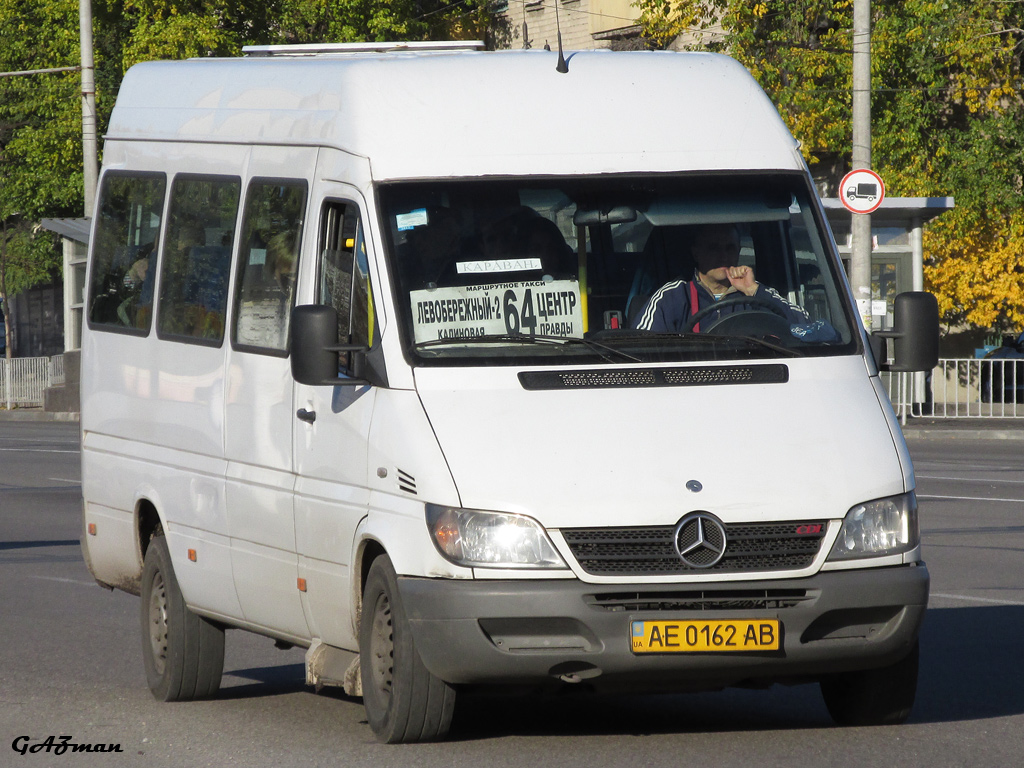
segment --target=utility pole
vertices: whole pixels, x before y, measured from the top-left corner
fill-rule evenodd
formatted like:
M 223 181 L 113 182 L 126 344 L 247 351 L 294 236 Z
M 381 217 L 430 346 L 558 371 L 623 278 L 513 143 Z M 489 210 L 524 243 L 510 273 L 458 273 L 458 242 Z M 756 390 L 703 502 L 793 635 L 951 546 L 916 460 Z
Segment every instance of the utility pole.
M 852 112 L 852 169 L 871 169 L 871 68 L 870 37 L 871 21 L 870 0 L 854 0 L 853 9 L 853 89 Z M 872 243 L 870 214 L 852 214 L 852 232 L 850 278 L 859 313 L 866 330 L 871 332 L 871 257 Z
M 98 160 L 96 128 L 95 92 L 91 0 L 79 0 L 80 32 L 81 78 L 83 157 L 84 197 L 84 216 L 90 218 L 93 214 L 94 202 L 98 178 Z

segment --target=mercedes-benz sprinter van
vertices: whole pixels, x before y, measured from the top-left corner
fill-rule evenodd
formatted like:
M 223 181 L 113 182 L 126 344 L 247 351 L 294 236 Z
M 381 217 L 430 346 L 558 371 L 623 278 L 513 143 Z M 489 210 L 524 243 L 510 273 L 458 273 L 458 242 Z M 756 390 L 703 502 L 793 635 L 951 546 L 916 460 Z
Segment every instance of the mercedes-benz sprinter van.
M 838 723 L 900 723 L 910 712 L 916 689 L 918 633 L 928 596 L 912 465 L 878 370 L 929 370 L 937 354 L 937 310 L 927 293 L 899 296 L 894 362 L 872 354 L 805 161 L 772 104 L 744 68 L 724 55 L 584 52 L 567 55 L 567 73 L 547 51 L 488 52 L 436 45 L 250 49 L 243 58 L 144 63 L 127 72 L 109 126 L 91 239 L 82 377 L 84 552 L 98 583 L 140 595 L 143 657 L 150 687 L 159 700 L 214 696 L 222 675 L 225 627 L 240 627 L 307 650 L 307 680 L 361 694 L 372 731 L 387 742 L 441 739 L 449 729 L 458 692 L 468 686 L 571 686 L 598 691 L 686 691 L 776 683 L 817 683 Z

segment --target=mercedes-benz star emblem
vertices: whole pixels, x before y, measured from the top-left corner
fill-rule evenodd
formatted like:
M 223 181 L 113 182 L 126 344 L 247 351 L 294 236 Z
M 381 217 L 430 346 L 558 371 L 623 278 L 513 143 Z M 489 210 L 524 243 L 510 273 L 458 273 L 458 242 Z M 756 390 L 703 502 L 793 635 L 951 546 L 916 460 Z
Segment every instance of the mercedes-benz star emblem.
M 674 535 L 674 546 L 679 556 L 684 563 L 694 568 L 705 569 L 715 565 L 724 557 L 726 546 L 726 536 L 723 524 L 714 516 L 705 512 L 695 512 L 684 517 L 676 527 Z

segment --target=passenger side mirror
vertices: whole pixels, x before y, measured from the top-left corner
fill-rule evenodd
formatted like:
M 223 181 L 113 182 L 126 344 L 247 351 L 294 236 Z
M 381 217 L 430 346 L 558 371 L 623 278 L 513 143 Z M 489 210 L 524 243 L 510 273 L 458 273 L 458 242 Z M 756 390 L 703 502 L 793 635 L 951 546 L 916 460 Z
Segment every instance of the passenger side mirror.
M 937 299 L 929 292 L 906 292 L 896 296 L 894 304 L 894 328 L 890 331 L 880 331 L 872 334 L 871 345 L 880 369 L 896 372 L 907 372 L 930 371 L 938 362 L 939 322 Z M 894 362 L 890 365 L 885 365 L 884 339 L 894 339 Z
M 371 383 L 362 377 L 367 349 L 365 345 L 338 344 L 338 313 L 334 308 L 326 305 L 303 305 L 293 308 L 290 328 L 291 368 L 293 377 L 298 383 L 311 386 L 365 385 Z M 355 377 L 345 377 L 346 370 L 342 367 L 339 352 L 350 352 L 350 373 Z

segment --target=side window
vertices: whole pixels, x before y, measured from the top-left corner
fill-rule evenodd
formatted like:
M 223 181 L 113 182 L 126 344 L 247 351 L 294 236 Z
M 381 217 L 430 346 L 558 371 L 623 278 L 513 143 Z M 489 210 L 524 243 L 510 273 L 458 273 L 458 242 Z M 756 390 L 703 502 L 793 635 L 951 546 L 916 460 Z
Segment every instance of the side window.
M 331 201 L 324 204 L 321 217 L 319 240 L 319 257 L 318 302 L 333 307 L 338 313 L 338 337 L 341 344 L 372 345 L 373 323 L 373 307 L 369 281 L 367 257 L 358 208 L 355 204 Z M 343 353 L 341 364 L 348 368 L 348 355 Z
M 102 183 L 97 208 L 97 223 L 92 251 L 92 259 L 88 306 L 89 325 L 112 330 L 126 330 L 147 333 L 151 323 L 156 270 L 156 245 L 159 239 L 166 183 L 164 174 L 139 174 L 107 173 Z
M 233 340 L 236 347 L 286 354 L 290 316 L 293 299 L 306 200 L 306 186 L 304 182 L 256 179 L 249 185 L 244 212 Z
M 240 186 L 239 178 L 222 178 L 177 176 L 172 184 L 166 234 L 162 254 L 159 305 L 157 327 L 159 336 L 217 345 L 223 340 L 232 249 Z

